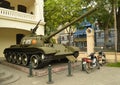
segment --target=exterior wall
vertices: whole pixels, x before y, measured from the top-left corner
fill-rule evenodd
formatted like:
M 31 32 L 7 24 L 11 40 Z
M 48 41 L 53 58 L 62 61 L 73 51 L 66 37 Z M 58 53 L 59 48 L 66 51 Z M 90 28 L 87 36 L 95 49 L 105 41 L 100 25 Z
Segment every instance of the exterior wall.
M 69 45 L 74 45 L 73 41 L 73 37 L 72 33 L 76 32 L 75 31 L 75 28 L 73 27 L 69 28 L 71 27 L 67 27 L 67 29 L 65 29 L 59 33 L 57 34 L 58 38 L 58 42 L 62 44 L 68 45 L 71 44 Z M 62 28 L 62 25 L 60 25 L 58 29 L 58 30 Z M 67 23 L 69 22 L 65 23 L 65 26 Z
M 115 52 L 105 52 L 106 56 L 107 62 L 115 62 Z M 81 61 L 81 59 L 88 56 L 87 52 L 79 52 L 78 62 L 79 61 Z M 120 62 L 120 53 L 117 53 L 117 61 Z
M 45 0 L 35 0 L 34 6 L 35 8 L 35 16 L 37 21 L 40 20 L 44 21 L 44 17 L 43 14 L 44 16 L 43 9 L 44 5 L 43 1 Z
M 40 26 L 37 32 L 35 33 L 42 35 L 44 35 L 44 24 L 45 26 L 44 17 L 43 9 L 44 3 L 43 5 L 43 0 L 31 0 L 27 1 L 23 0 L 18 1 L 12 0 L 6 0 L 10 2 L 10 6 L 15 8 L 13 10 L 0 7 L 0 19 L 2 23 L 2 26 L 0 26 L 1 27 L 6 27 L 6 26 L 11 28 L 15 28 L 29 30 L 32 28 L 34 28 L 38 21 L 41 20 Z M 27 13 L 25 13 L 17 11 L 18 8 L 17 7 L 18 5 L 22 5 L 26 6 L 27 10 Z M 32 12 L 34 14 L 29 14 Z M 6 23 L 9 21 L 11 23 Z M 15 24 L 12 24 L 13 23 Z
M 68 38 L 68 34 L 61 34 L 60 37 L 61 44 L 68 44 L 69 42 Z
M 67 33 L 63 33 L 59 35 L 59 39 L 60 37 L 59 41 L 61 44 L 70 45 L 68 44 L 73 45 L 73 36 L 71 34 L 71 36 Z M 69 39 L 70 39 L 70 40 L 69 41 Z
M 13 9 L 8 9 L 0 7 L 0 46 L 1 44 L 0 51 L 0 57 L 1 57 L 5 56 L 3 54 L 3 50 L 8 47 L 10 47 L 10 45 L 12 45 L 16 44 L 16 34 L 22 34 L 26 35 L 30 33 L 30 30 L 34 28 L 40 19 L 41 21 L 38 28 L 36 32 L 36 34 L 40 35 L 44 35 L 44 26 L 45 24 L 44 19 L 44 15 L 43 11 L 44 5 L 44 0 L 16 0 L 18 1 L 14 0 L 4 0 L 2 1 L 6 1 L 10 2 L 10 7 L 13 7 Z M 23 5 L 27 8 L 26 13 L 18 11 L 18 5 Z
M 33 12 L 34 14 L 35 12 L 35 7 L 33 3 L 35 3 L 35 0 L 25 0 L 27 1 L 23 0 L 17 0 L 19 1 L 11 0 L 5 0 L 11 3 L 9 4 L 13 7 L 15 8 L 13 9 L 17 11 L 18 7 L 16 6 L 21 5 L 23 5 L 27 7 L 27 13 Z M 43 0 L 41 0 L 41 1 L 42 1 Z
M 26 35 L 30 33 L 29 31 L 22 30 L 14 29 L 4 28 L 2 29 L 1 27 L 0 32 L 0 57 L 1 57 L 5 56 L 3 54 L 3 50 L 6 48 L 10 47 L 10 45 L 15 45 L 16 43 L 16 34 L 20 33 Z

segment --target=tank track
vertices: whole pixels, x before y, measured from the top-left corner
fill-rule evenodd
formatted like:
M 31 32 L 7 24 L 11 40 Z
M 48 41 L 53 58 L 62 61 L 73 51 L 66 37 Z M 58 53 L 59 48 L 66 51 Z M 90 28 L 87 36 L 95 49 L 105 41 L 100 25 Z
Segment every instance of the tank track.
M 44 67 L 44 66 L 48 64 L 46 63 L 49 63 L 52 58 L 50 58 L 54 55 L 53 54 L 45 55 L 44 52 L 35 48 L 6 48 L 4 51 L 5 59 L 6 57 L 7 62 L 15 64 L 24 66 L 28 67 L 31 62 L 32 67 L 35 68 L 35 69 Z

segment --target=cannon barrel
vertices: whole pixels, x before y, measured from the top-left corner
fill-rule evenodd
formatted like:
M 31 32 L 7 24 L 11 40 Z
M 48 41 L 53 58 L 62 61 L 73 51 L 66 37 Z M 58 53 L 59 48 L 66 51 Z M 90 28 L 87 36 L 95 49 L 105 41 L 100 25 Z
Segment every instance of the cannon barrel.
M 73 24 L 78 21 L 82 19 L 95 11 L 97 11 L 95 10 L 99 7 L 97 6 L 93 8 L 92 8 L 84 14 L 72 21 L 64 26 L 59 30 L 53 33 L 46 38 L 46 40 L 48 40 L 52 37 L 59 33 L 60 32 Z
M 41 21 L 40 19 L 39 21 L 36 25 L 31 31 L 32 31 L 32 34 L 36 34 L 35 33 L 38 28 L 38 26 Z

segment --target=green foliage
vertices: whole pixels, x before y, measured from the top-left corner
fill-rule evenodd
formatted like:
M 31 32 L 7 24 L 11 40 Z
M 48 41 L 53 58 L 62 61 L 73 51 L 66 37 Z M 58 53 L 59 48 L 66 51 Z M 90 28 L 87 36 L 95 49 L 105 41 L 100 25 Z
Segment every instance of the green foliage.
M 44 9 L 46 26 L 45 27 L 46 31 L 45 31 L 48 35 L 52 32 L 56 30 L 57 30 L 58 26 L 61 25 L 62 25 L 67 22 L 70 22 L 79 16 L 83 14 L 83 8 L 87 8 L 86 11 L 90 9 L 92 7 L 97 4 L 98 5 L 102 4 L 101 5 L 100 8 L 94 13 L 87 17 L 87 20 L 92 23 L 94 23 L 95 20 L 98 19 L 100 26 L 101 29 L 103 29 L 108 25 L 109 28 L 113 27 L 113 17 L 111 12 L 109 12 L 113 10 L 112 9 L 113 0 L 45 0 L 45 4 Z M 111 18 L 109 23 L 107 23 L 110 16 Z M 117 0 L 119 1 L 120 1 L 120 0 Z M 78 23 L 80 23 L 79 21 Z
M 94 1 L 98 4 L 102 4 L 101 5 L 94 15 L 92 15 L 92 17 L 97 18 L 100 28 L 101 29 L 105 29 L 106 27 L 113 28 L 113 20 L 114 22 L 113 17 L 113 7 L 112 9 L 113 5 L 113 0 L 92 0 Z M 109 22 L 109 23 L 108 24 L 108 22 Z
M 56 40 L 52 38 L 51 37 L 50 41 L 52 44 L 56 44 Z
M 51 34 L 49 33 L 52 32 L 56 30 L 56 29 L 59 25 L 63 25 L 64 23 L 69 22 L 79 16 L 80 16 L 81 6 L 80 7 L 81 1 L 82 0 L 48 0 L 46 1 L 45 2 L 45 10 L 44 8 L 45 12 L 45 15 L 46 29 L 47 34 Z

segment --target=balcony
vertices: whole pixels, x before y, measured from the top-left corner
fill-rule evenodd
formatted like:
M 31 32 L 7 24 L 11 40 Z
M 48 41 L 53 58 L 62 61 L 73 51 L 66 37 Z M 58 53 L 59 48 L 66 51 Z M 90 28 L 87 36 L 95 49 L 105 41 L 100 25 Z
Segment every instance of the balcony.
M 3 18 L 10 19 L 11 21 L 11 19 L 15 20 L 19 19 L 17 20 L 23 20 L 28 21 L 26 20 L 31 21 L 35 21 L 36 20 L 34 15 L 26 13 L 20 12 L 13 10 L 2 8 L 0 8 L 0 17 Z
M 13 28 L 21 30 L 25 30 L 29 31 L 33 28 L 34 28 L 37 22 L 38 22 L 35 15 L 27 13 L 25 13 L 14 10 L 2 8 L 0 8 L 0 21 L 1 25 L 0 26 L 0 30 L 2 28 L 6 29 L 7 28 L 11 29 L 9 28 Z M 39 29 L 37 29 L 36 33 L 39 34 L 44 35 L 44 26 L 45 22 L 43 20 L 40 24 Z

